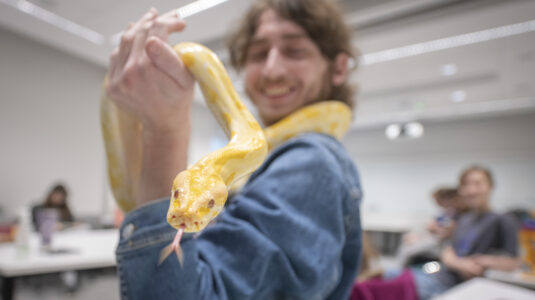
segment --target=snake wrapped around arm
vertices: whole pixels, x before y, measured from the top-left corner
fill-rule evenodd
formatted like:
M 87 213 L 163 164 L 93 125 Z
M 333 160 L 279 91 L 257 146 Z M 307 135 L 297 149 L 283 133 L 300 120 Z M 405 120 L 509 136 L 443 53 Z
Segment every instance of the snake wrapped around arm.
M 173 182 L 167 220 L 169 224 L 178 230 L 175 240 L 162 251 L 160 262 L 174 250 L 181 261 L 179 242 L 183 232 L 195 232 L 201 230 L 221 212 L 226 201 L 229 187 L 237 180 L 250 174 L 262 164 L 266 157 L 269 149 L 303 132 L 318 132 L 341 138 L 347 130 L 351 121 L 351 110 L 344 104 L 337 101 L 327 101 L 308 106 L 290 115 L 264 131 L 239 98 L 222 64 L 215 54 L 205 47 L 195 43 L 181 43 L 174 47 L 177 54 L 198 81 L 207 105 L 229 139 L 229 143 L 223 148 L 208 154 L 186 170 L 179 173 Z M 127 212 L 135 208 L 141 169 L 142 146 L 141 141 L 142 126 L 135 118 L 117 108 L 105 95 L 101 101 L 101 122 L 106 151 L 108 175 L 111 189 L 116 201 L 122 210 Z

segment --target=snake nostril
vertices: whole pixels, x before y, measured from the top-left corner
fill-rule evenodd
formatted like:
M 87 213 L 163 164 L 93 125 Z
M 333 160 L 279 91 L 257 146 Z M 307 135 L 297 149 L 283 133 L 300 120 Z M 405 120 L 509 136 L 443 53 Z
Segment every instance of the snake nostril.
M 208 208 L 212 208 L 215 204 L 215 200 L 214 199 L 210 199 L 210 201 L 208 203 Z

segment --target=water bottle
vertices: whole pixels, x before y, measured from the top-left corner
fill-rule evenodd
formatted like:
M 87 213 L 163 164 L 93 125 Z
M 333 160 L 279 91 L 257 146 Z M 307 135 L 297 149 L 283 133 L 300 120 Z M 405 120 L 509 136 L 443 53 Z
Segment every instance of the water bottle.
M 20 257 L 24 257 L 28 256 L 30 247 L 30 243 L 31 225 L 30 215 L 29 211 L 27 207 L 24 207 L 20 210 L 18 218 L 19 222 L 19 227 L 17 233 L 16 240 L 15 240 L 17 256 Z

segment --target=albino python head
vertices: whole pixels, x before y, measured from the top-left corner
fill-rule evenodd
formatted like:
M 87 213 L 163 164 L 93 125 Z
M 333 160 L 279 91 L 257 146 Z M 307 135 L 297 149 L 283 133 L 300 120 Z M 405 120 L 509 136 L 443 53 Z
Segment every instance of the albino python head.
M 178 174 L 173 183 L 170 205 L 167 215 L 167 220 L 170 225 L 177 229 L 184 228 L 184 232 L 196 232 L 201 230 L 216 216 L 220 213 L 223 208 L 227 198 L 228 191 L 222 177 L 215 173 L 208 174 L 194 165 L 193 167 Z

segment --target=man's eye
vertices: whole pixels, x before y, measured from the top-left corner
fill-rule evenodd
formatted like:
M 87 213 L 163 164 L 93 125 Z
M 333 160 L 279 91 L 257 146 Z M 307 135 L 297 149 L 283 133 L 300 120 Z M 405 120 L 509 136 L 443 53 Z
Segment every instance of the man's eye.
M 285 50 L 287 56 L 293 58 L 301 58 L 305 55 L 306 51 L 302 48 L 289 48 Z
M 265 60 L 265 59 L 267 56 L 267 51 L 263 50 L 257 50 L 255 51 L 250 51 L 247 56 L 247 60 L 250 61 L 260 61 Z

